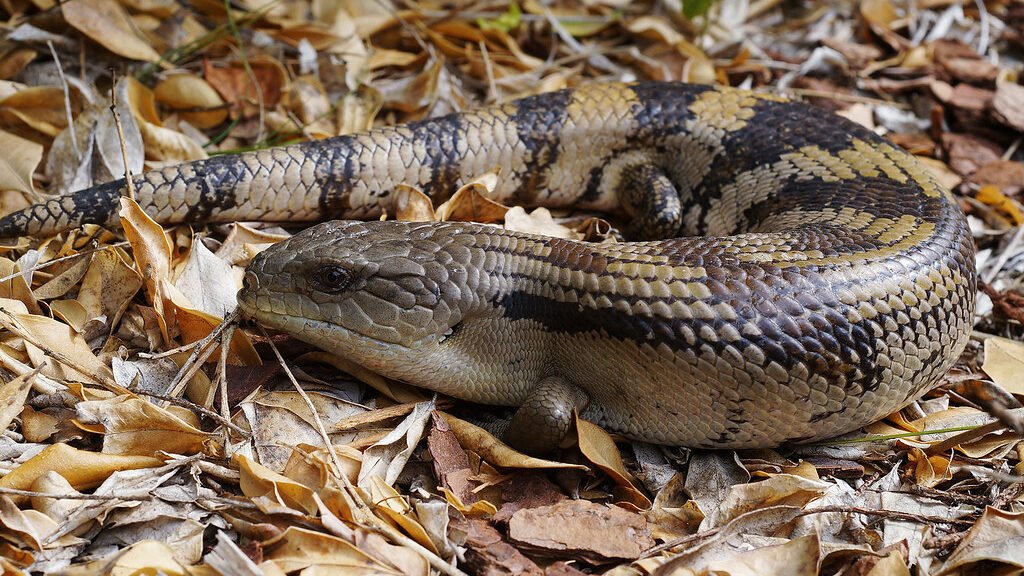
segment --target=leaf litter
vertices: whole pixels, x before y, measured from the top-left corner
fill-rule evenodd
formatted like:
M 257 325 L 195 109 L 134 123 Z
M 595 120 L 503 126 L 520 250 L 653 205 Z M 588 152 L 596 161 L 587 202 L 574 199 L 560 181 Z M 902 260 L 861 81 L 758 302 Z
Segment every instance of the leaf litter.
M 123 175 L 126 161 L 131 172 L 221 154 L 337 135 L 594 81 L 650 79 L 724 83 L 777 92 L 832 109 L 907 148 L 955 192 L 976 236 L 981 283 L 975 327 L 966 352 L 938 389 L 896 414 L 842 439 L 775 450 L 698 452 L 626 442 L 582 421 L 575 442 L 547 460 L 522 456 L 459 415 L 463 408 L 280 336 L 218 327 L 231 314 L 245 264 L 291 232 L 268 224 L 162 228 L 124 200 L 124 238 L 90 225 L 39 244 L 22 239 L 0 254 L 0 563 L 5 573 L 127 574 L 142 570 L 170 574 L 459 574 L 957 574 L 1024 571 L 1024 445 L 1017 433 L 1024 394 L 1024 149 L 1024 3 L 874 0 L 821 3 L 729 0 L 493 2 L 168 2 L 160 0 L 9 0 L 0 51 L 0 212 Z M 491 193 L 503 175 L 485 171 L 440 205 L 408 185 L 392 195 L 387 217 L 421 221 L 470 220 L 562 237 L 615 242 L 616 235 L 602 215 L 511 206 Z M 109 111 L 111 88 L 122 120 L 119 135 Z

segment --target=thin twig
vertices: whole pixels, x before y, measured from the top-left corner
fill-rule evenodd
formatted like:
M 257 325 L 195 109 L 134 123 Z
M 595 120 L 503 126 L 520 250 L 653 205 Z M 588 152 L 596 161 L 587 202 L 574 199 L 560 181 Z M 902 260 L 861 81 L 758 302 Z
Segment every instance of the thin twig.
M 15 496 L 22 496 L 36 498 L 45 498 L 75 500 L 92 500 L 115 501 L 149 501 L 152 497 L 148 495 L 144 496 L 127 496 L 72 493 L 53 493 L 16 489 L 12 488 L 0 487 L 0 494 Z
M 187 384 L 195 374 L 212 354 L 215 349 L 209 345 L 217 338 L 231 325 L 237 323 L 240 316 L 240 312 L 237 308 L 229 315 L 205 337 L 199 342 L 186 362 L 179 371 L 174 384 L 168 393 L 169 396 L 179 396 Z
M 120 144 L 124 166 L 124 172 L 125 184 L 128 196 L 131 200 L 135 201 L 135 191 L 128 156 L 127 146 L 123 131 L 119 112 L 116 105 L 117 81 L 116 72 L 114 68 L 110 66 L 109 70 L 111 75 L 112 84 L 110 96 L 110 111 L 112 113 Z
M 291 370 L 287 365 L 272 339 L 262 326 L 258 326 L 261 334 L 269 345 L 280 365 L 298 393 L 302 398 L 310 411 L 316 425 L 318 431 L 331 459 L 334 470 L 332 471 L 335 476 L 343 476 L 343 471 L 340 459 L 335 450 L 332 442 L 319 414 L 319 412 L 312 402 L 308 395 L 295 378 Z
M 40 270 L 44 269 L 55 264 L 80 257 L 112 248 L 123 247 L 130 243 L 126 241 L 122 241 L 113 244 L 109 244 L 89 249 L 45 262 L 0 278 L 0 283 L 6 282 L 16 277 L 25 275 Z
M 67 127 L 75 154 L 75 159 L 76 163 L 81 162 L 82 154 L 78 144 L 74 119 L 71 106 L 70 93 L 69 86 L 63 70 L 62 65 L 51 40 L 47 40 L 47 44 L 53 58 L 61 84 L 64 95 L 65 112 L 67 119 Z
M 985 273 L 983 280 L 986 284 L 991 284 L 995 278 L 1013 255 L 1017 247 L 1024 239 L 1024 225 L 1020 225 L 1017 229 L 1014 235 L 1009 242 L 1001 252 L 999 256 L 989 269 Z

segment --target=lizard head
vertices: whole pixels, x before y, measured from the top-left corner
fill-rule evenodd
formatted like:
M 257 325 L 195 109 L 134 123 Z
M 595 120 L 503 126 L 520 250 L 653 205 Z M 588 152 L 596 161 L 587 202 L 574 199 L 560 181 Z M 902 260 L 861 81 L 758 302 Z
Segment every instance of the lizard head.
M 373 370 L 395 365 L 394 357 L 407 358 L 429 352 L 443 342 L 473 303 L 468 267 L 470 253 L 465 244 L 472 241 L 472 235 L 463 233 L 459 224 L 441 226 L 402 222 L 365 222 L 337 221 L 316 225 L 260 253 L 249 265 L 237 300 L 243 313 L 268 328 L 281 331 L 321 348 L 350 358 Z

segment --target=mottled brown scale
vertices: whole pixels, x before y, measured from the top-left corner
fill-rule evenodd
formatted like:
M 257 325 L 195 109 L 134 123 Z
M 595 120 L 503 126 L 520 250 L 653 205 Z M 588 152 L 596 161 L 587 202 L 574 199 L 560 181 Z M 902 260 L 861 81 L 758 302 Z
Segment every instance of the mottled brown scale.
M 238 301 L 248 315 L 390 376 L 464 399 L 523 407 L 517 419 L 547 446 L 565 430 L 572 409 L 616 432 L 641 440 L 698 447 L 759 447 L 831 436 L 852 430 L 898 409 L 933 386 L 965 346 L 973 312 L 975 276 L 971 238 L 964 217 L 949 194 L 914 159 L 865 129 L 827 112 L 763 94 L 682 83 L 598 84 L 537 96 L 477 111 L 278 149 L 215 158 L 145 173 L 134 179 L 140 205 L 161 222 L 256 220 L 300 221 L 374 217 L 397 184 L 413 185 L 440 199 L 486 170 L 500 169 L 496 201 L 602 210 L 624 217 L 629 230 L 641 236 L 682 236 L 659 241 L 597 245 L 532 236 L 481 225 L 334 222 L 314 227 L 260 255 L 251 266 Z M 114 225 L 123 182 L 112 182 L 9 215 L 0 221 L 0 236 L 49 235 L 88 222 Z M 342 291 L 326 293 L 316 286 L 326 267 L 340 267 L 352 279 Z

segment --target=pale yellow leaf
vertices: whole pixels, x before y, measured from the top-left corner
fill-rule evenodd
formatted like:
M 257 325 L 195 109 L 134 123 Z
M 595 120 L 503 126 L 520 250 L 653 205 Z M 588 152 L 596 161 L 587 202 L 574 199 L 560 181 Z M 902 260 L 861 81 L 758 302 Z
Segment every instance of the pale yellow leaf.
M 0 158 L 0 190 L 14 190 L 31 194 L 35 194 L 32 176 L 42 157 L 43 147 L 36 143 L 19 137 L 0 129 L 0 149 L 4 150 L 4 154 Z
M 129 59 L 152 62 L 160 59 L 160 55 L 145 41 L 137 33 L 125 9 L 116 0 L 75 0 L 61 4 L 61 9 L 67 23 L 94 41 L 116 54 Z

